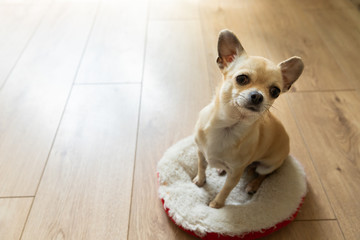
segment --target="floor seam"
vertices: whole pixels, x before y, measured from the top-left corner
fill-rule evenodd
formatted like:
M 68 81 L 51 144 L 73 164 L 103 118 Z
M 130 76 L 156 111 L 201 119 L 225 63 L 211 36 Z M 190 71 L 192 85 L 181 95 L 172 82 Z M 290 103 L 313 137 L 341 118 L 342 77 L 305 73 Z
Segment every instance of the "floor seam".
M 0 199 L 5 199 L 20 198 L 33 198 L 36 196 L 34 195 L 30 196 L 4 196 L 0 197 Z
M 43 14 L 33 31 L 20 52 L 13 65 L 10 69 L 3 82 L 0 87 L 0 91 L 2 90 L 8 81 L 8 80 L 12 74 L 17 65 L 24 53 L 28 46 L 38 30 L 43 20 L 47 13 L 47 10 L 51 7 L 53 2 L 50 2 L 47 7 L 44 7 Z
M 21 232 L 19 239 L 22 239 L 23 235 L 24 232 L 34 203 L 45 171 L 56 139 L 64 114 L 66 109 L 73 89 L 74 83 L 78 75 L 82 60 L 85 54 L 91 34 L 93 30 L 97 17 L 99 10 L 99 8 L 101 1 L 99 1 L 97 6 L 95 12 L 89 32 L 85 42 L 83 51 L 82 51 L 76 71 L 74 76 L 72 85 L 69 91 L 62 113 L 60 117 L 59 122 L 52 141 L 46 160 L 44 165 L 43 170 L 38 183 L 35 193 L 35 195 L 31 204 L 26 218 L 24 224 L 24 226 Z
M 148 1 L 146 21 L 144 41 L 144 47 L 142 72 L 139 101 L 138 114 L 135 143 L 134 156 L 133 168 L 132 177 L 132 181 L 130 198 L 130 202 L 129 213 L 127 231 L 127 235 L 126 239 L 129 239 L 130 231 L 131 214 L 133 209 L 132 208 L 134 187 L 136 166 L 137 154 L 139 135 L 140 126 L 141 114 L 142 99 L 143 91 L 144 79 L 145 73 L 145 69 L 147 50 L 148 34 L 150 15 L 150 9 L 151 1 L 152 0 Z
M 335 217 L 335 219 L 337 222 L 339 226 L 341 232 L 344 239 L 346 239 L 343 231 L 341 227 L 340 226 L 336 212 L 334 209 L 333 205 L 329 197 L 320 175 L 319 175 L 317 167 L 313 159 L 313 157 L 309 149 L 308 145 L 306 141 L 295 114 L 291 107 L 291 104 L 289 99 L 287 98 L 285 98 L 287 104 L 290 109 L 291 114 L 294 119 L 298 130 L 306 149 L 309 157 L 311 161 L 317 176 L 320 182 L 322 188 L 326 196 L 328 202 Z

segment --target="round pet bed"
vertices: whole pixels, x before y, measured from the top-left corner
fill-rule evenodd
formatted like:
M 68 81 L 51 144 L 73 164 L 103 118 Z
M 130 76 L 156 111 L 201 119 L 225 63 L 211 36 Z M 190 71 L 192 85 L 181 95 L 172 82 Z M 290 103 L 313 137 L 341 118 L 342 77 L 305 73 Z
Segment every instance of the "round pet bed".
M 159 194 L 166 212 L 173 222 L 185 231 L 202 239 L 254 239 L 265 236 L 287 225 L 295 218 L 304 199 L 306 192 L 306 180 L 303 168 L 297 160 L 289 156 L 281 167 L 265 179 L 257 192 L 251 196 L 244 191 L 246 185 L 252 178 L 251 174 L 246 172 L 238 184 L 232 191 L 226 201 L 225 206 L 219 209 L 210 208 L 208 204 L 213 199 L 223 186 L 226 176 L 219 176 L 216 169 L 208 167 L 206 171 L 207 183 L 201 188 L 197 187 L 192 181 L 197 172 L 197 148 L 192 135 L 180 141 L 168 149 L 158 164 Z

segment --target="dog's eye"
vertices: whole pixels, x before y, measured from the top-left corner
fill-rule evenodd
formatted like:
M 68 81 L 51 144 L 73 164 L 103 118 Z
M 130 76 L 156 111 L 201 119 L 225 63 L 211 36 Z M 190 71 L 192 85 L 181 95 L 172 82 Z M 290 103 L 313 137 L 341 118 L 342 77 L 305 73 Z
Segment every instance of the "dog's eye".
M 237 75 L 236 80 L 239 85 L 245 85 L 249 83 L 250 81 L 249 77 L 247 75 L 243 75 L 243 74 L 238 76 Z
M 280 89 L 277 87 L 271 87 L 270 90 L 270 94 L 272 98 L 277 98 L 280 94 Z

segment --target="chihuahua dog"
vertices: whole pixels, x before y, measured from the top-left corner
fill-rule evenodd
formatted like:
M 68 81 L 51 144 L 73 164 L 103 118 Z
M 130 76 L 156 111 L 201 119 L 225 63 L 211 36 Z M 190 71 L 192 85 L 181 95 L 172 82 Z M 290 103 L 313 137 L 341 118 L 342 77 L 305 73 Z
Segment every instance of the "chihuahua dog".
M 198 170 L 197 175 L 192 181 L 199 187 L 204 185 L 206 181 L 205 171 L 208 164 L 212 167 L 224 170 L 227 175 L 226 181 L 222 189 L 208 205 L 213 208 L 221 208 L 225 203 L 227 197 L 239 181 L 246 167 L 252 165 L 257 177 L 248 183 L 245 190 L 248 194 L 253 194 L 257 191 L 265 177 L 281 166 L 289 153 L 289 138 L 282 124 L 273 116 L 269 110 L 276 98 L 281 94 L 289 90 L 291 86 L 300 76 L 304 67 L 302 60 L 298 57 L 292 57 L 277 65 L 265 58 L 247 55 L 237 37 L 230 30 L 224 30 L 219 33 L 218 44 L 218 55 L 217 62 L 223 76 L 223 80 L 212 102 L 201 110 L 196 126 L 195 141 L 198 147 Z

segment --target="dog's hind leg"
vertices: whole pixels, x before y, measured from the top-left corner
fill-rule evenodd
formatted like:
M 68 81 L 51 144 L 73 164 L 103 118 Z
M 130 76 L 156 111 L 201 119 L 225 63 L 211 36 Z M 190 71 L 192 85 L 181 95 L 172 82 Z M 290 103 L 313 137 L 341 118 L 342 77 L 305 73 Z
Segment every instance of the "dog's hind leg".
M 245 189 L 246 193 L 247 193 L 251 195 L 255 194 L 261 185 L 265 178 L 282 165 L 282 161 L 278 161 L 274 164 L 270 166 L 264 164 L 260 162 L 257 164 L 255 168 L 251 168 L 251 171 L 255 171 L 254 172 L 256 175 L 256 177 L 248 183 Z
M 263 175 L 255 173 L 257 174 L 256 178 L 249 182 L 246 187 L 245 190 L 249 195 L 252 195 L 256 193 L 259 188 L 261 184 L 268 175 Z

